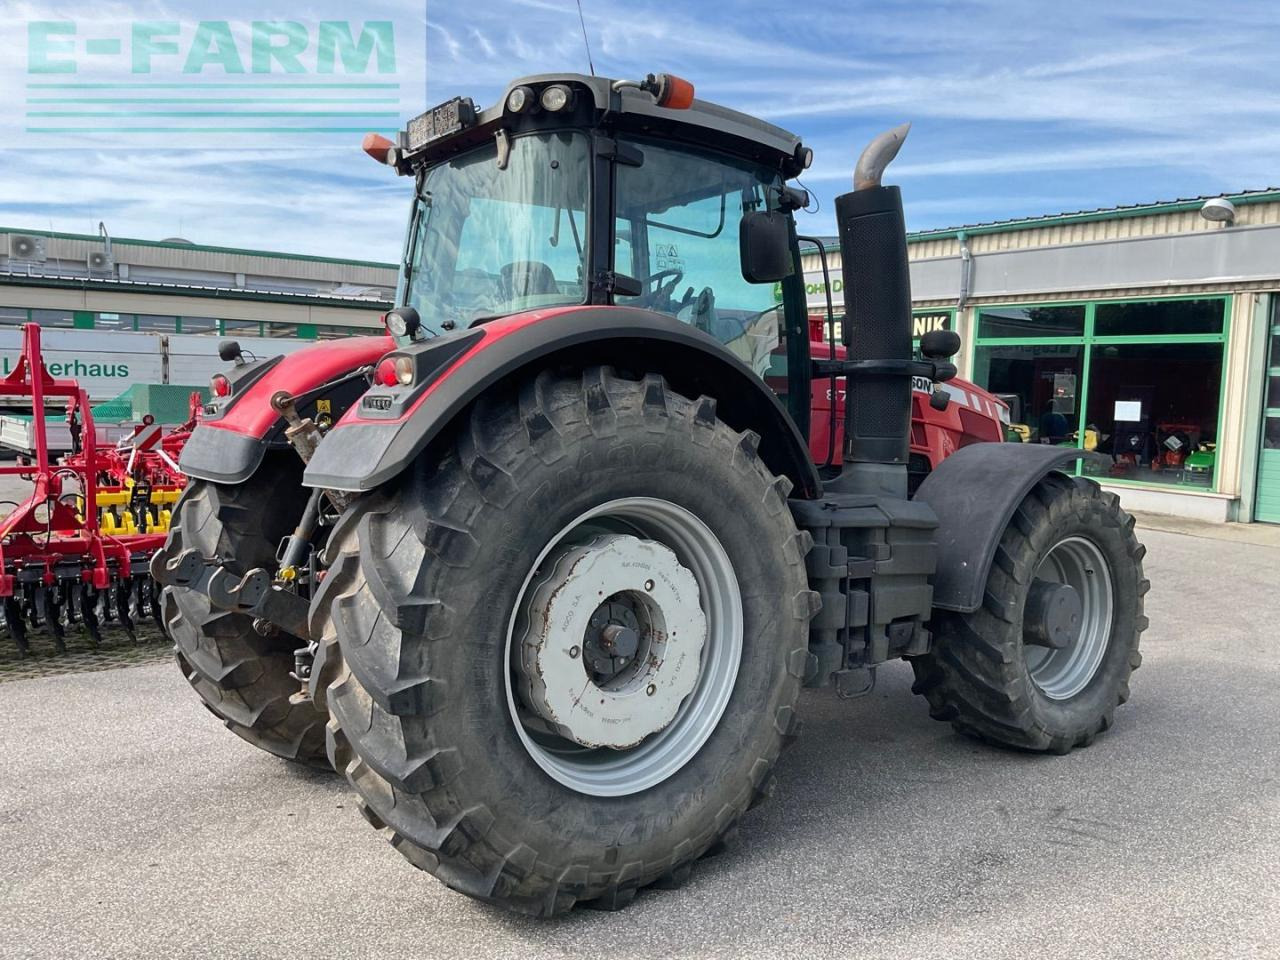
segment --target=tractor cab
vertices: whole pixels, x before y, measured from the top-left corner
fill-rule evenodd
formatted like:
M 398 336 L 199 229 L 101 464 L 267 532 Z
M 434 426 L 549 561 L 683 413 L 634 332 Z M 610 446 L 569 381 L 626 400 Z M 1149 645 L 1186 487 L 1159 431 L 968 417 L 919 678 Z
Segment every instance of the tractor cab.
M 436 335 L 527 310 L 582 304 L 625 305 L 669 315 L 717 339 L 763 377 L 785 326 L 773 283 L 796 270 L 790 215 L 799 192 L 784 185 L 807 165 L 812 153 L 792 134 L 746 115 L 693 99 L 691 85 L 665 74 L 634 82 L 573 75 L 530 77 L 512 83 L 497 106 L 482 110 L 459 97 L 413 120 L 395 145 L 377 140 L 365 148 L 416 181 L 417 189 L 405 246 L 397 302 L 414 310 L 403 337 Z

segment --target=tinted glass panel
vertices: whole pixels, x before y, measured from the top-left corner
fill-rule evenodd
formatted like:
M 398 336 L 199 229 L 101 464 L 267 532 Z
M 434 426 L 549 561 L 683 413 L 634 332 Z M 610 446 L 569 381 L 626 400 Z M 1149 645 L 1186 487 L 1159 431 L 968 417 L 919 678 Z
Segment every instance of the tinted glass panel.
M 1085 306 L 1080 305 L 1064 306 L 1038 306 L 989 308 L 979 311 L 979 337 L 1022 338 L 1074 336 L 1084 335 Z
M 276 323 L 266 323 L 264 326 L 264 336 L 274 338 L 282 338 L 297 337 L 299 332 L 296 324 Z
M 316 338 L 324 340 L 343 339 L 351 337 L 376 332 L 372 330 L 364 331 L 357 328 L 334 326 L 327 326 L 321 325 L 316 327 Z
M 1094 334 L 1099 336 L 1175 335 L 1182 334 L 1218 334 L 1222 332 L 1224 319 L 1224 300 L 1203 300 L 1138 302 L 1098 304 L 1095 309 Z
M 1123 479 L 1204 487 L 1211 485 L 1216 452 L 1223 349 L 1221 344 L 1136 344 L 1128 345 L 1095 345 L 1092 349 L 1087 424 L 1098 436 L 1098 451 L 1112 455 L 1112 466 L 1100 468 L 1111 476 Z
M 18 325 L 28 322 L 27 311 L 25 308 L 4 307 L 0 307 L 0 325 Z
M 224 334 L 237 334 L 245 336 L 257 336 L 261 335 L 261 325 L 259 321 L 243 320 L 223 320 L 222 325 Z
M 1280 408 L 1280 375 L 1271 375 L 1268 379 L 1266 406 L 1269 408 Z
M 38 309 L 31 311 L 32 320 L 44 327 L 73 327 L 73 315 L 71 311 Z
M 129 314 L 107 313 L 96 313 L 94 320 L 94 328 L 103 330 L 130 331 L 134 330 L 134 316 Z
M 975 353 L 975 382 L 997 395 L 1010 405 L 1010 425 L 1008 439 L 1051 444 L 1075 445 L 1079 422 L 1078 399 L 1081 382 L 1083 347 L 1074 345 L 1012 346 L 979 346 Z
M 136 318 L 135 329 L 139 331 L 172 333 L 177 331 L 177 324 L 176 317 L 172 316 L 148 315 L 138 315 Z
M 1265 449 L 1280 450 L 1280 417 L 1274 416 L 1265 418 L 1263 445 Z
M 196 317 L 182 316 L 181 321 L 182 333 L 187 334 L 216 334 L 218 330 L 218 319 L 210 317 Z

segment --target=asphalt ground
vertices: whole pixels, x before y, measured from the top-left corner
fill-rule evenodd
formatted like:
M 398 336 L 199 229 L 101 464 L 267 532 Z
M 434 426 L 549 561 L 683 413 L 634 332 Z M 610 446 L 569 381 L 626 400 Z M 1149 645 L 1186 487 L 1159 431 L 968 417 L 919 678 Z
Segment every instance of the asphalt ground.
M 871 697 L 842 704 L 828 691 L 807 691 L 802 701 L 805 733 L 780 764 L 776 796 L 745 819 L 741 846 L 699 865 L 688 885 L 676 891 L 645 891 L 621 914 L 582 912 L 549 922 L 525 919 L 467 900 L 412 868 L 363 822 L 343 781 L 279 762 L 234 738 L 203 709 L 171 663 L 0 683 L 0 957 L 142 957 L 443 958 L 642 957 L 1131 958 L 1280 957 L 1280 672 L 1274 626 L 1280 548 L 1144 530 L 1151 581 L 1144 664 L 1110 734 L 1064 758 L 1014 754 L 970 742 L 929 718 L 901 663 L 885 668 Z

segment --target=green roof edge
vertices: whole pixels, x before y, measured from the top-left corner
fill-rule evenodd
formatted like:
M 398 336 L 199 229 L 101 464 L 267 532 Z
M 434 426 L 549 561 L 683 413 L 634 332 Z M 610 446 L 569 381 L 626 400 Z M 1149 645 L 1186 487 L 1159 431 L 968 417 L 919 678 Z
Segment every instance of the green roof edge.
M 942 239 L 954 239 L 962 235 L 969 237 L 977 235 L 1000 233 L 1044 227 L 1141 217 L 1200 209 L 1209 197 L 1189 200 L 1171 201 L 1085 212 L 1047 215 L 972 226 L 908 232 L 907 237 L 908 243 Z M 1236 205 L 1280 201 L 1280 189 L 1238 194 L 1221 194 Z M 826 244 L 826 251 L 839 251 L 839 243 Z
M 301 304 L 360 310 L 366 309 L 376 311 L 391 304 L 388 299 L 329 297 L 322 293 L 292 293 L 233 288 L 167 286 L 153 282 L 132 283 L 128 281 L 98 281 L 80 278 L 47 277 L 0 273 L 0 285 L 72 289 L 89 289 L 127 293 L 153 294 L 179 297 Z
M 396 264 L 343 258 L 335 258 L 261 250 L 189 243 L 177 243 L 166 241 L 156 241 L 112 236 L 112 246 L 121 245 L 186 250 L 194 250 L 227 254 L 366 267 L 393 270 L 397 269 Z M 31 228 L 13 227 L 0 225 L 0 234 L 20 233 L 49 238 L 103 242 L 103 237 L 99 235 L 70 233 Z

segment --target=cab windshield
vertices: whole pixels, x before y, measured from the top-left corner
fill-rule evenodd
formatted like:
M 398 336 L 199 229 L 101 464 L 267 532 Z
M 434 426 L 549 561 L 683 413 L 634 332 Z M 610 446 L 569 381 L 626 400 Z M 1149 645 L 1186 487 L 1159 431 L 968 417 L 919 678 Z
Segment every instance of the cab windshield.
M 496 143 L 432 168 L 426 175 L 412 215 L 397 300 L 416 308 L 425 329 L 433 333 L 469 326 L 475 321 L 541 307 L 582 303 L 585 297 L 590 151 L 588 138 L 579 133 L 561 130 L 512 138 L 505 170 L 499 167 Z

